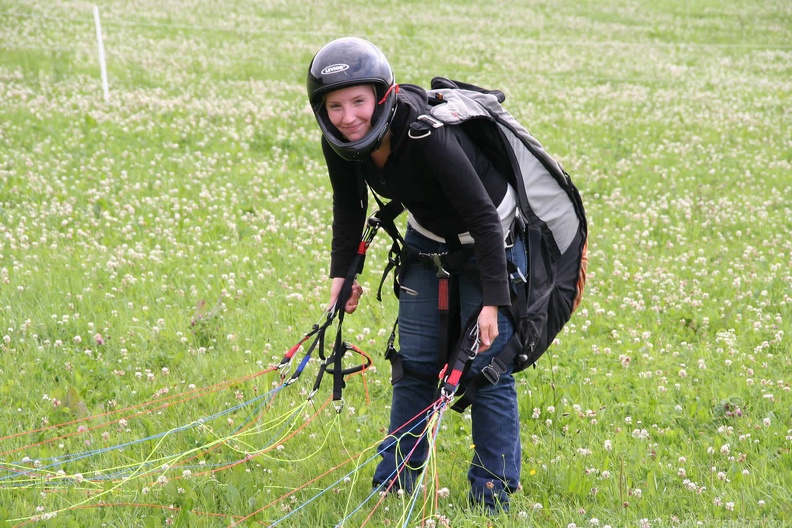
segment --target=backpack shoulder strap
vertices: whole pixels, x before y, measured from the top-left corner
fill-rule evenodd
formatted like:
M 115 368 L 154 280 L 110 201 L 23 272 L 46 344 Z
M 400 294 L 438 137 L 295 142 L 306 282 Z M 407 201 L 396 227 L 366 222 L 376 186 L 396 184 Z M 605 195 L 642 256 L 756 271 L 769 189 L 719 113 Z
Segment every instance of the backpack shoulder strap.
M 438 76 L 433 78 L 430 85 L 432 90 L 449 89 L 461 89 L 481 93 L 491 94 L 491 95 L 495 96 L 499 103 L 503 103 L 505 100 L 505 95 L 502 91 L 483 88 L 476 85 L 455 80 L 452 80 L 445 77 Z

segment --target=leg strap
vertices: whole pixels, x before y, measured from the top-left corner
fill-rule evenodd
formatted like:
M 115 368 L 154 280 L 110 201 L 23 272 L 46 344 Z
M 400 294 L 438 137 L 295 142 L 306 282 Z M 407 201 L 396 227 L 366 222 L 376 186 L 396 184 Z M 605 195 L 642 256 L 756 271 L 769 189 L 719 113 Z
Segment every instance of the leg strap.
M 488 384 L 497 384 L 500 380 L 501 375 L 503 375 L 513 363 L 516 357 L 521 353 L 522 348 L 518 334 L 514 333 L 509 341 L 501 352 L 491 360 L 491 362 L 487 365 L 469 381 L 464 388 L 464 392 L 455 402 L 451 407 L 454 410 L 461 413 L 475 401 L 477 391 L 479 387 Z

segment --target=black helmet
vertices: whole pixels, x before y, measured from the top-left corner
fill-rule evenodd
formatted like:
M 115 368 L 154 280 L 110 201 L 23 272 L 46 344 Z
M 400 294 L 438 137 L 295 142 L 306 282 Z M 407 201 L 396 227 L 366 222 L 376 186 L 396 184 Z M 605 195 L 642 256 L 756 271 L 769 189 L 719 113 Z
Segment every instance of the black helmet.
M 346 160 L 359 161 L 378 148 L 392 121 L 396 106 L 396 90 L 394 74 L 384 54 L 373 44 L 360 38 L 346 37 L 337 39 L 327 44 L 318 51 L 311 62 L 307 78 L 307 90 L 310 103 L 324 137 L 336 153 Z M 365 137 L 353 142 L 348 142 L 330 122 L 324 104 L 324 97 L 327 93 L 343 88 L 361 84 L 371 84 L 375 87 L 377 103 L 371 122 L 373 127 Z

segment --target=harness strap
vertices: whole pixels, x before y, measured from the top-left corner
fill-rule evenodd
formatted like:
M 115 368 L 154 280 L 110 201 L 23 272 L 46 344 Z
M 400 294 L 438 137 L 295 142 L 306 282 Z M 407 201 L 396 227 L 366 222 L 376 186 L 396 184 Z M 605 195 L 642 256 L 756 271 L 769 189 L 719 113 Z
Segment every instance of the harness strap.
M 452 357 L 449 357 L 448 362 L 439 375 L 441 382 L 441 396 L 450 400 L 455 394 L 461 382 L 469 370 L 473 359 L 475 358 L 479 347 L 479 339 L 478 316 L 481 310 L 480 306 L 470 317 L 452 353 Z
M 488 383 L 493 385 L 498 383 L 501 375 L 503 375 L 513 363 L 516 357 L 523 352 L 519 337 L 515 332 L 502 351 L 487 365 L 467 383 L 463 393 L 454 403 L 451 407 L 454 410 L 461 413 L 475 401 L 478 388 L 483 385 Z
M 398 317 L 393 326 L 391 334 L 388 340 L 384 358 L 391 363 L 391 384 L 394 384 L 402 379 L 405 374 L 403 363 L 395 347 L 396 331 L 398 324 Z
M 368 365 L 361 365 L 345 370 L 342 363 L 343 357 L 347 351 L 352 350 L 359 351 L 354 347 L 342 339 L 342 326 L 346 312 L 345 307 L 351 295 L 354 282 L 357 275 L 362 272 L 365 261 L 366 252 L 382 223 L 374 215 L 368 221 L 356 253 L 344 278 L 344 282 L 335 303 L 328 321 L 332 319 L 332 315 L 337 314 L 338 320 L 335 342 L 331 354 L 322 364 L 314 386 L 315 392 L 318 388 L 325 372 L 331 373 L 333 377 L 333 401 L 342 400 L 342 393 L 345 386 L 344 377 L 368 367 L 371 363 L 369 358 Z M 320 337 L 323 342 L 325 332 L 321 332 Z M 320 357 L 322 352 L 320 346 Z
M 392 200 L 386 204 L 381 200 L 377 194 L 371 191 L 378 205 L 379 209 L 374 215 L 378 222 L 381 228 L 385 230 L 392 240 L 392 244 L 388 256 L 388 263 L 383 272 L 377 292 L 377 300 L 382 302 L 382 289 L 385 281 L 389 273 L 395 269 L 398 270 L 401 265 L 400 257 L 403 250 L 406 246 L 402 237 L 398 229 L 395 224 L 395 220 L 404 210 L 404 206 L 399 202 Z M 394 295 L 399 298 L 398 276 L 394 280 Z
M 439 356 L 439 363 L 444 365 L 448 358 L 450 319 L 451 315 L 450 306 L 450 282 L 451 274 L 444 268 L 439 254 L 433 254 L 432 259 L 435 267 L 438 280 L 438 292 L 437 296 L 438 300 L 439 324 L 439 344 L 438 348 Z

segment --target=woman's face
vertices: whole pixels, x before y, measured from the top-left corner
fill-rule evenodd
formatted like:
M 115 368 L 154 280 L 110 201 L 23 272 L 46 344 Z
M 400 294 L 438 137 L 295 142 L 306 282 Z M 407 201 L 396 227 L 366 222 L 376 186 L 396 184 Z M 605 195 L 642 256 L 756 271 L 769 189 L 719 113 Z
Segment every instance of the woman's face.
M 357 85 L 330 92 L 325 99 L 325 107 L 330 121 L 348 141 L 352 142 L 363 138 L 372 128 L 371 120 L 376 106 L 375 88 L 371 85 Z

